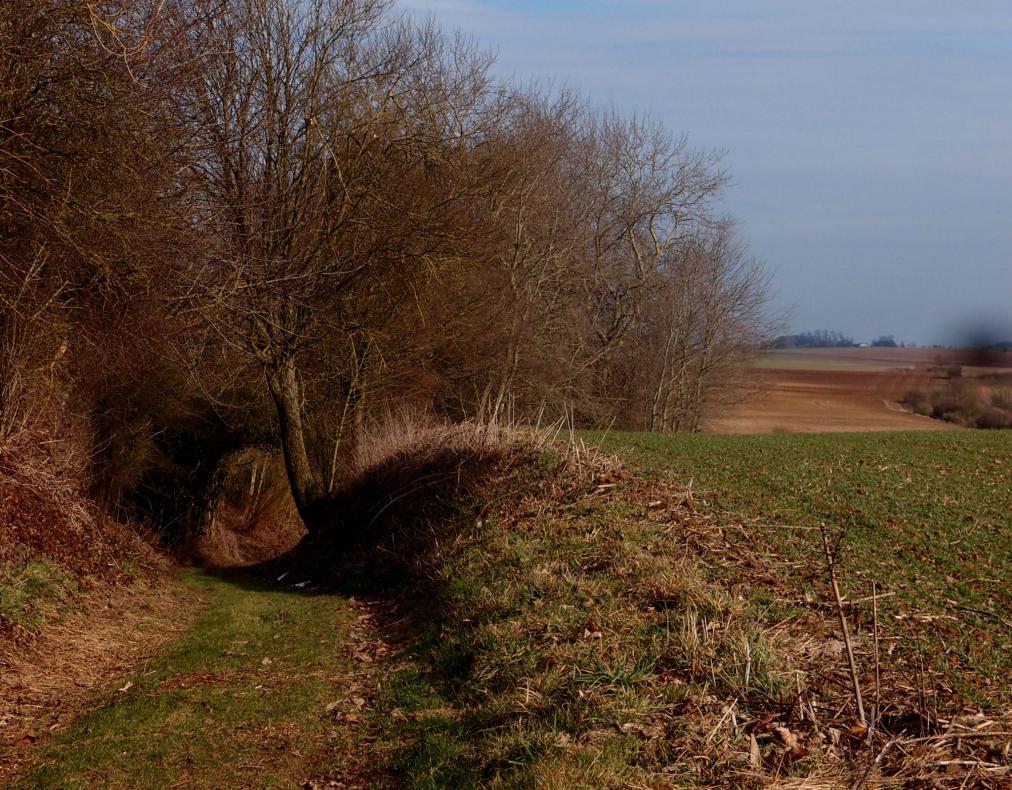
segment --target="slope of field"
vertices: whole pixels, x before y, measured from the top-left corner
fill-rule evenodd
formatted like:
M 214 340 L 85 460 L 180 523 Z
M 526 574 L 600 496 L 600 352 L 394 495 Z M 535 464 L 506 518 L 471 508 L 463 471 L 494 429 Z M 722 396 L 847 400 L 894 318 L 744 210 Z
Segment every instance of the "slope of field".
M 794 368 L 754 371 L 757 393 L 747 401 L 730 406 L 705 422 L 704 430 L 709 433 L 727 434 L 836 432 L 845 431 L 902 431 L 907 430 L 942 431 L 954 430 L 957 426 L 905 411 L 899 402 L 910 389 L 934 386 L 934 379 L 923 371 L 851 369 L 844 360 L 838 368 L 824 362 L 821 369 Z
M 189 575 L 187 582 L 208 600 L 208 609 L 173 646 L 110 689 L 97 708 L 39 750 L 17 787 L 413 787 L 417 788 L 824 787 L 852 786 L 999 787 L 1012 773 L 1009 606 L 1012 434 L 964 433 L 739 437 L 612 434 L 603 441 L 626 461 L 624 467 L 579 443 L 554 451 L 405 448 L 368 470 L 335 503 L 335 526 L 260 571 L 260 577 Z M 860 679 L 874 727 L 860 725 L 818 538 L 820 521 L 832 532 Z M 350 523 L 367 525 L 366 540 L 349 545 Z M 867 599 L 877 585 L 878 628 Z
M 979 352 L 963 349 L 843 347 L 839 348 L 784 349 L 767 352 L 757 363 L 757 367 L 780 368 L 878 370 L 906 369 L 958 365 L 964 368 L 971 374 L 996 370 L 1012 371 L 1012 351 L 991 351 Z
M 928 391 L 944 385 L 947 368 L 957 367 L 965 378 L 1012 370 L 1012 352 L 992 352 L 987 359 L 989 368 L 976 365 L 983 360 L 979 356 L 952 350 L 889 348 L 785 349 L 771 352 L 757 360 L 751 373 L 754 395 L 743 402 L 727 406 L 705 421 L 704 430 L 709 433 L 729 434 L 881 431 L 944 431 L 958 429 L 954 425 L 911 413 L 899 403 L 912 388 Z

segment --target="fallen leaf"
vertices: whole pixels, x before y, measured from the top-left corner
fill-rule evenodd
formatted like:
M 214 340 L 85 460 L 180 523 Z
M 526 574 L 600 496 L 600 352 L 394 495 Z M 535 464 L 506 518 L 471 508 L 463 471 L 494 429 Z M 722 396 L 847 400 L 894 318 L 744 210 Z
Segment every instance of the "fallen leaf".
M 853 720 L 847 734 L 854 738 L 860 738 L 865 736 L 868 731 L 868 726 L 860 721 Z
M 774 713 L 765 713 L 758 719 L 753 722 L 751 726 L 751 731 L 755 736 L 763 735 L 772 731 L 773 727 Z
M 788 749 L 788 757 L 792 760 L 800 759 L 808 755 L 808 750 L 799 741 L 796 735 L 784 726 L 778 726 L 772 731 L 778 740 Z
M 126 692 L 134 685 L 131 681 L 127 681 L 127 683 L 122 687 L 117 690 L 120 692 Z

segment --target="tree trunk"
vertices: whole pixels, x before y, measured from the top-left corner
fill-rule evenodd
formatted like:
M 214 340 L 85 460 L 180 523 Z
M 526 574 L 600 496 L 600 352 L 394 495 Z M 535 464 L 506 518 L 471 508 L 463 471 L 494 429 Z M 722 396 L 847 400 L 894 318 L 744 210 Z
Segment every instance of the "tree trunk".
M 312 506 L 324 496 L 323 484 L 314 471 L 307 452 L 302 417 L 302 410 L 295 359 L 286 358 L 265 370 L 268 386 L 278 414 L 281 443 L 292 495 L 299 514 L 308 530 L 312 532 L 316 526 L 311 515 Z

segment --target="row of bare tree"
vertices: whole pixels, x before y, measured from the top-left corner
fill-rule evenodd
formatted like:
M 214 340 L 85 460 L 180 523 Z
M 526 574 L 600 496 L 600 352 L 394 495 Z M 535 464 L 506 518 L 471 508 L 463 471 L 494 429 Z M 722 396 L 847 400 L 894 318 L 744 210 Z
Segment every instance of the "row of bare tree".
M 491 59 L 466 40 L 408 20 L 384 0 L 7 0 L 0 27 L 0 438 L 58 436 L 92 491 L 115 504 L 179 500 L 179 490 L 197 491 L 224 452 L 250 443 L 281 446 L 295 502 L 306 521 L 340 478 L 342 465 L 368 420 L 404 404 L 454 418 L 533 420 L 568 413 L 576 423 L 669 431 L 698 429 L 704 414 L 740 390 L 742 363 L 767 333 L 765 276 L 714 204 L 727 180 L 717 156 L 693 150 L 653 122 L 590 109 L 572 92 L 517 86 L 491 77 Z

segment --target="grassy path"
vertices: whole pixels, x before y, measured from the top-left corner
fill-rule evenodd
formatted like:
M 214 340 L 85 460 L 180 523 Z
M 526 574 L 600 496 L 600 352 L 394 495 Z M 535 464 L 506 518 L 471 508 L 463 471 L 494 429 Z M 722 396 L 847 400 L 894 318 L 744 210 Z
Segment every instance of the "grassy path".
M 335 776 L 357 737 L 357 708 L 362 706 L 369 673 L 355 667 L 365 655 L 355 629 L 363 616 L 354 601 L 340 596 L 315 594 L 292 587 L 267 587 L 245 580 L 186 571 L 182 581 L 208 601 L 207 609 L 175 643 L 123 679 L 109 702 L 77 719 L 70 727 L 43 746 L 34 767 L 13 786 L 23 788 L 120 787 L 124 788 L 217 787 L 271 788 L 300 786 L 317 775 Z

